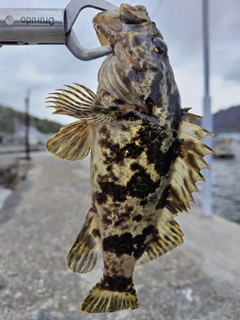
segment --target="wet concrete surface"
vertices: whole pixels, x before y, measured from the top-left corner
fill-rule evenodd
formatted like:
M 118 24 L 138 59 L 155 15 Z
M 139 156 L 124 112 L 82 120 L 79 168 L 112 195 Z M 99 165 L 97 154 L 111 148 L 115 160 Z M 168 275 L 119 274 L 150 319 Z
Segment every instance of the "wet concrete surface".
M 31 167 L 31 161 L 26 159 L 19 153 L 8 153 L 6 154 L 0 154 L 0 187 L 4 187 L 8 189 L 15 189 L 20 180 L 22 180 L 26 179 L 27 175 L 28 172 Z M 0 200 L 2 199 L 3 195 L 0 189 Z
M 136 267 L 134 278 L 141 308 L 134 310 L 125 310 L 120 312 L 102 315 L 84 315 L 79 310 L 79 306 L 90 289 L 102 277 L 102 261 L 101 256 L 93 272 L 82 275 L 75 275 L 68 271 L 65 262 L 65 255 L 79 231 L 82 225 L 90 204 L 89 173 L 89 159 L 76 162 L 63 161 L 43 153 L 35 156 L 33 168 L 29 172 L 27 180 L 21 182 L 16 190 L 10 195 L 0 213 L 0 320 L 22 319 L 27 320 L 55 320 L 59 319 L 74 320 L 80 319 L 113 320 L 144 320 L 240 320 L 240 226 L 215 216 L 211 219 L 203 219 L 196 207 L 189 214 L 183 213 L 178 219 L 185 236 L 185 243 L 167 254 L 148 264 Z

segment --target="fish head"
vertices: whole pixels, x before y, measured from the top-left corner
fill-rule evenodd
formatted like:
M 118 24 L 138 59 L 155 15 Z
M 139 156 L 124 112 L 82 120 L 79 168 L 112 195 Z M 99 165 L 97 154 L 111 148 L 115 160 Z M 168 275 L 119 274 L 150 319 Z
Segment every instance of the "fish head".
M 135 32 L 140 32 L 143 23 L 149 23 L 150 21 L 146 8 L 143 6 L 133 6 L 126 4 L 122 4 L 118 9 L 111 11 L 104 11 L 100 13 L 94 18 L 93 23 L 95 29 L 101 45 L 105 45 L 109 44 L 114 47 L 117 42 L 123 42 L 127 37 L 128 32 L 132 32 L 133 26 Z
M 118 9 L 111 11 L 105 11 L 100 13 L 94 18 L 93 23 L 95 29 L 101 45 L 105 45 L 110 44 L 113 49 L 112 59 L 108 59 L 103 64 L 107 64 L 117 61 L 117 66 L 114 67 L 115 73 L 119 75 L 118 81 L 112 76 L 107 75 L 109 68 L 103 68 L 104 72 L 100 73 L 104 78 L 108 77 L 110 86 L 115 88 L 121 81 L 125 86 L 130 83 L 136 94 L 141 100 L 142 105 L 147 105 L 148 113 L 160 113 L 158 109 L 164 107 L 175 104 L 179 107 L 180 103 L 180 97 L 171 66 L 169 61 L 167 44 L 163 41 L 163 36 L 157 28 L 155 23 L 152 22 L 145 7 L 140 5 L 136 6 L 132 6 L 127 4 L 122 4 Z M 134 97 L 133 90 L 129 90 Z M 126 97 L 130 99 L 126 91 Z

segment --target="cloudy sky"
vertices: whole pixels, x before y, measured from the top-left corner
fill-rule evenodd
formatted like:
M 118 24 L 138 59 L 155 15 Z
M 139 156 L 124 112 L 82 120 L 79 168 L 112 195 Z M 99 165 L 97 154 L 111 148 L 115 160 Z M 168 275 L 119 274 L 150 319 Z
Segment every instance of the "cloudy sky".
M 76 59 L 64 45 L 47 46 L 5 46 L 0 49 L 0 103 L 11 106 L 19 110 L 24 110 L 24 99 L 27 90 L 31 90 L 30 103 L 30 113 L 41 118 L 46 118 L 63 123 L 70 123 L 72 119 L 62 116 L 51 116 L 53 109 L 47 109 L 44 101 L 48 93 L 57 88 L 61 88 L 63 84 L 69 84 L 76 82 L 83 84 L 95 91 L 97 86 L 97 73 L 103 59 L 86 62 Z M 154 1 L 144 0 L 126 0 L 130 5 L 142 4 L 147 7 L 150 17 L 155 21 L 165 40 L 168 45 L 170 59 L 181 94 L 183 106 L 192 106 L 195 113 L 202 114 L 203 83 L 202 12 L 202 0 L 158 0 Z M 210 28 L 210 63 L 211 73 L 210 88 L 212 100 L 212 112 L 240 104 L 240 9 L 240 0 L 209 0 Z M 85 9 L 79 16 L 75 24 L 74 29 L 83 45 L 88 48 L 98 46 L 98 41 L 92 27 L 91 20 L 98 11 L 91 9 Z M 64 8 L 69 1 L 61 0 L 0 0 L 0 8 Z M 113 0 L 112 3 L 119 5 L 123 1 Z

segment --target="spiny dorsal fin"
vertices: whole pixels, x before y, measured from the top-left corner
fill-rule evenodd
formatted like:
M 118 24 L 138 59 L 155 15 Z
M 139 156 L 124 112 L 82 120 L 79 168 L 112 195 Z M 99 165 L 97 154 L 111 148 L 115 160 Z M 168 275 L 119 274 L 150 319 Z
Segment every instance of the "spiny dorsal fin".
M 48 152 L 52 154 L 61 159 L 74 161 L 79 160 L 85 158 L 88 154 L 92 145 L 93 133 L 92 124 L 88 124 L 87 122 L 78 121 L 73 123 L 72 123 L 61 128 L 59 132 L 51 137 L 48 141 L 46 145 Z
M 213 153 L 213 150 L 206 146 L 201 140 L 204 137 L 212 134 L 199 126 L 187 121 L 182 121 L 180 125 L 179 136 L 180 145 L 179 154 L 174 163 L 170 184 L 169 194 L 166 201 L 169 207 L 173 209 L 177 213 L 182 211 L 186 211 L 190 207 L 189 202 L 192 201 L 192 192 L 198 190 L 195 184 L 198 181 L 204 179 L 200 171 L 205 168 L 211 169 L 203 159 L 206 154 Z M 188 114 L 185 112 L 184 116 L 187 118 Z M 194 115 L 190 114 L 190 118 L 194 118 Z
M 212 134 L 201 127 L 191 123 L 191 120 L 200 118 L 197 115 L 187 113 L 188 109 L 183 109 L 183 118 L 188 121 L 181 121 L 178 139 L 180 143 L 179 154 L 174 163 L 167 196 L 164 207 L 160 215 L 157 226 L 158 232 L 147 244 L 144 252 L 137 262 L 137 264 L 140 264 L 148 262 L 169 251 L 183 242 L 183 234 L 178 224 L 174 219 L 177 216 L 178 212 L 187 211 L 190 207 L 189 202 L 194 201 L 192 195 L 193 192 L 198 190 L 196 182 L 204 179 L 200 172 L 204 168 L 209 168 L 208 164 L 202 159 L 206 154 L 213 153 L 213 150 L 206 146 L 201 140 L 204 137 Z
M 191 113 L 187 112 L 192 109 L 190 108 L 192 107 L 188 107 L 186 108 L 182 108 L 181 111 L 182 115 L 182 119 L 183 121 L 194 122 L 198 120 L 200 120 L 204 117 Z
M 200 140 L 206 136 L 213 135 L 210 132 L 195 124 L 191 123 L 188 121 L 182 121 L 181 123 L 180 130 L 180 134 L 179 139 L 181 139 L 181 133 L 185 133 L 189 135 L 191 137 L 193 137 L 199 140 Z
M 99 250 L 100 246 L 100 232 L 99 234 L 97 223 L 95 219 L 94 213 L 90 209 L 87 216 L 84 224 L 79 234 L 76 238 L 72 246 L 68 252 L 66 256 L 66 263 L 68 267 L 72 272 L 77 273 L 86 273 L 91 271 L 95 267 L 97 260 Z
M 103 107 L 95 93 L 88 88 L 82 85 L 75 83 L 75 87 L 68 85 L 65 86 L 69 89 L 58 89 L 47 97 L 46 102 L 52 104 L 48 106 L 57 109 L 53 114 L 59 114 L 72 116 L 76 118 L 80 119 L 89 123 L 107 123 L 112 121 L 116 119 L 119 113 L 119 111 L 115 109 L 107 108 Z

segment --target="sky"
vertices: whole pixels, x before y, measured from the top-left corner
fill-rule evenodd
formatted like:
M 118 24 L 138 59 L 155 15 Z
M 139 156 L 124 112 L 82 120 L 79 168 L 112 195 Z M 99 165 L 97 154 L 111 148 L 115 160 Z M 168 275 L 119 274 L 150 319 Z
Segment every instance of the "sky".
M 62 88 L 64 84 L 70 84 L 77 82 L 86 86 L 95 91 L 97 87 L 97 73 L 104 58 L 86 62 L 76 59 L 64 45 L 33 45 L 31 46 L 3 46 L 0 50 L 0 104 L 11 106 L 18 110 L 24 111 L 24 100 L 27 90 L 30 90 L 30 113 L 33 115 L 66 124 L 74 120 L 66 116 L 52 115 L 53 109 L 46 108 L 45 99 L 49 93 L 58 88 Z M 202 104 L 204 92 L 203 71 L 202 17 L 202 0 L 159 0 L 155 1 L 145 0 L 128 0 L 124 2 L 134 5 L 140 4 L 145 5 L 152 20 L 155 21 L 168 46 L 170 60 L 181 95 L 183 108 L 191 106 L 193 112 L 202 115 L 203 108 Z M 209 0 L 210 34 L 210 91 L 212 112 L 214 113 L 221 109 L 225 109 L 231 106 L 240 105 L 240 38 L 239 34 L 240 28 L 240 0 Z M 87 48 L 92 48 L 100 46 L 92 25 L 92 19 L 98 11 L 91 9 L 84 9 L 78 17 L 73 27 L 82 45 Z M 61 0 L 0 0 L 0 8 L 41 8 L 65 8 L 69 1 Z M 113 0 L 112 3 L 118 6 L 123 1 Z

